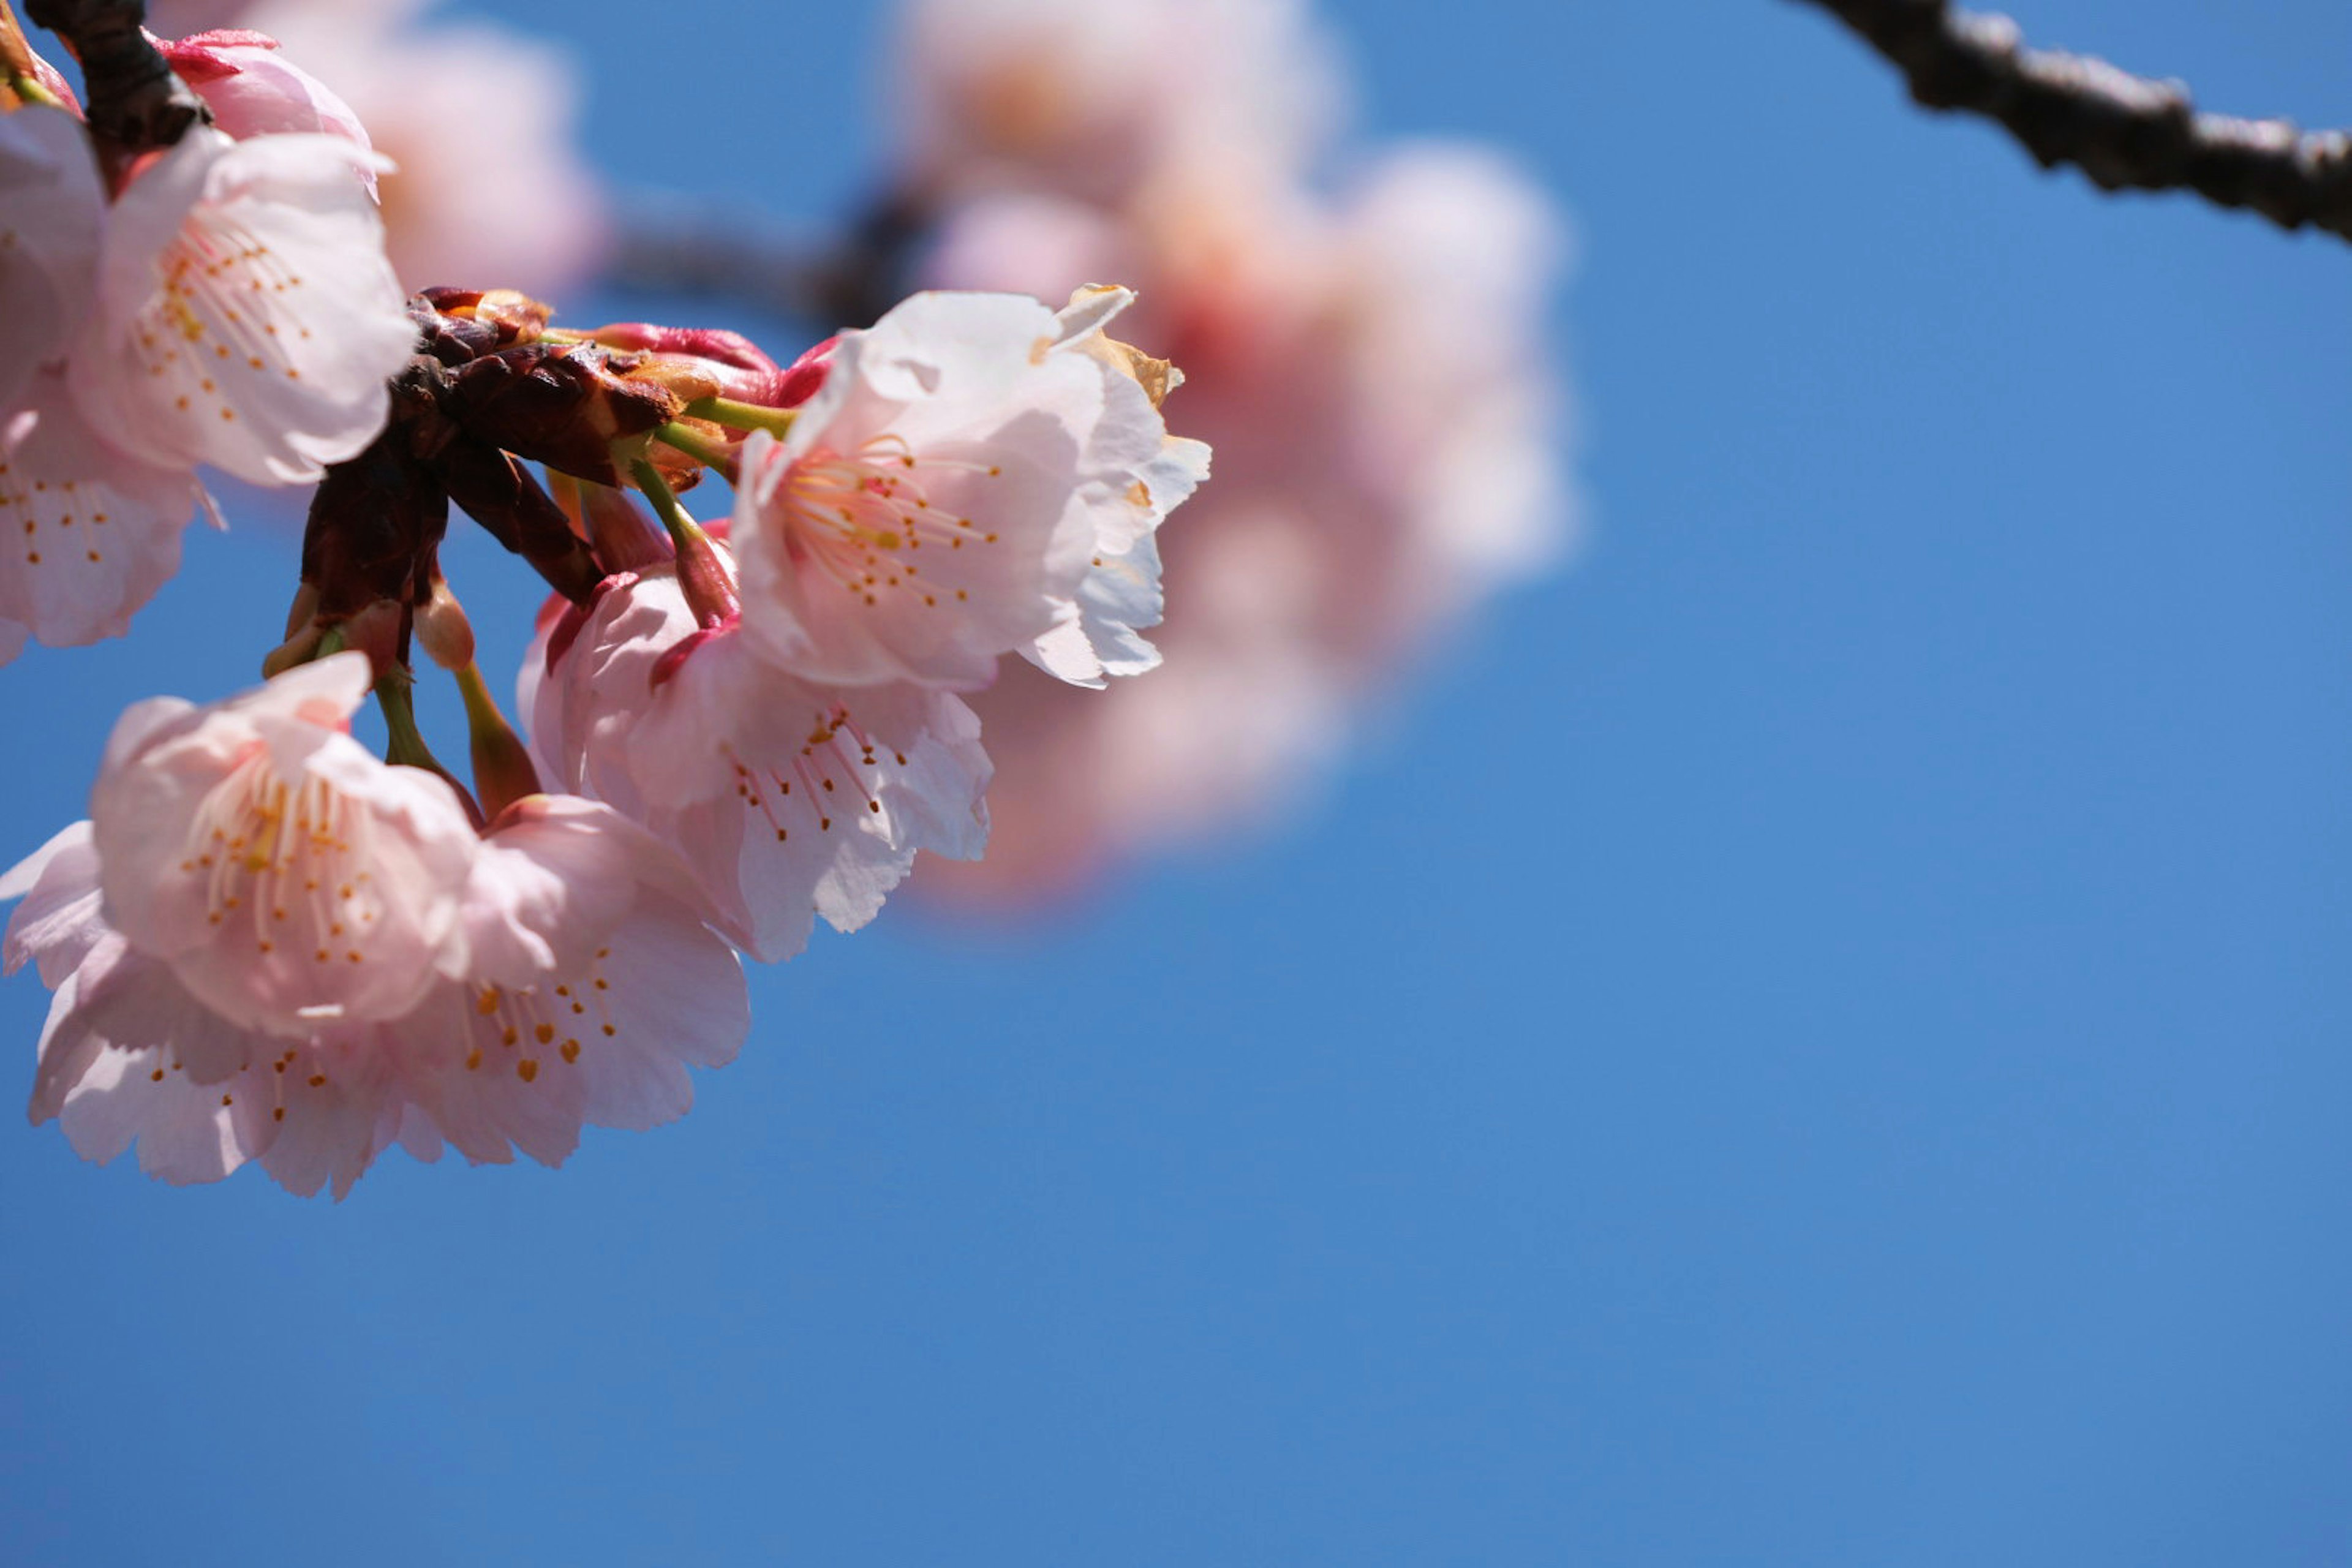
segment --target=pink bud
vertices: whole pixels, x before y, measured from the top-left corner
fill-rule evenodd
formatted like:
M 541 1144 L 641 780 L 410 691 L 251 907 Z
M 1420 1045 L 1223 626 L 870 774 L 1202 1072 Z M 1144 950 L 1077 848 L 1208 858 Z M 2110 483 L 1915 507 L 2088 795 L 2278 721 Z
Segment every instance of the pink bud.
M 837 335 L 826 339 L 803 353 L 784 373 L 772 407 L 795 408 L 805 403 L 821 389 L 826 378 L 840 341 Z
M 467 616 L 444 579 L 435 578 L 430 599 L 415 612 L 415 638 L 434 663 L 446 670 L 460 671 L 473 665 L 475 658 L 475 636 Z
M 747 337 L 724 330 L 676 328 L 644 322 L 622 322 L 603 326 L 587 334 L 597 342 L 652 356 L 641 373 L 660 378 L 666 369 L 698 375 L 712 384 L 717 396 L 762 406 L 785 406 L 778 401 L 789 374 Z
M 279 54 L 276 38 L 250 30 L 216 30 L 177 40 L 152 39 L 173 69 L 204 100 L 220 129 L 239 141 L 265 134 L 314 132 L 336 136 L 372 152 L 373 144 L 355 110 L 333 89 Z M 362 165 L 356 173 L 372 194 L 375 188 L 375 170 Z
M 340 624 L 343 647 L 367 653 L 374 676 L 379 678 L 399 666 L 400 630 L 408 607 L 393 599 L 377 599 Z
M 712 629 L 733 625 L 740 618 L 740 602 L 733 569 L 720 551 L 698 526 L 682 529 L 675 541 L 677 547 L 677 569 L 679 584 L 700 628 Z

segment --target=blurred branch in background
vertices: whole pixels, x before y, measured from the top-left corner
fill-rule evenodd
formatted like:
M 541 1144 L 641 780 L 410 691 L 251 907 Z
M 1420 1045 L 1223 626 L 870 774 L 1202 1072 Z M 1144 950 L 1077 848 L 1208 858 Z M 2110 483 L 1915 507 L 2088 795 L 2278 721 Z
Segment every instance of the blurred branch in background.
M 603 267 L 606 277 L 628 286 L 703 300 L 724 300 L 827 330 L 870 325 L 900 296 L 912 247 L 923 231 L 928 217 L 906 201 L 878 200 L 845 226 L 823 230 L 761 221 L 735 204 L 698 199 L 668 191 L 635 190 L 614 198 L 632 221 L 615 226 Z
M 2342 132 L 2303 132 L 2284 120 L 2250 120 L 2196 111 L 2185 84 L 2137 78 L 2098 58 L 2024 48 L 2019 29 L 2008 17 L 1958 11 L 1941 0 L 1804 0 L 1835 16 L 1905 72 L 1913 99 L 1927 108 L 1977 113 L 2002 124 L 2045 168 L 2073 163 L 2105 189 L 2191 190 L 2220 205 L 2250 208 L 2290 230 L 2308 224 L 2352 239 L 2352 137 Z

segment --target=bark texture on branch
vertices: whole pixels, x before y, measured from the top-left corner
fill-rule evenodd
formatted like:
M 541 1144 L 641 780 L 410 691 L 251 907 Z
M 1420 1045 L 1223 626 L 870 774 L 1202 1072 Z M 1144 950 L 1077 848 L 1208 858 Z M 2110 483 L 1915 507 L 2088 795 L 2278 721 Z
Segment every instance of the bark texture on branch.
M 2307 225 L 2352 239 L 2352 136 L 2341 132 L 2304 132 L 2284 120 L 2250 120 L 2196 111 L 2185 85 L 2138 79 L 2097 58 L 2024 48 L 2017 26 L 2006 17 L 1959 11 L 1942 0 L 1803 0 L 1835 16 L 1905 73 L 1914 100 L 1931 109 L 1974 112 L 2003 125 L 2044 167 L 2074 163 L 2105 189 L 2190 190 L 2222 206 L 2248 208 L 2291 230 Z
M 144 35 L 145 0 L 26 0 L 25 13 L 37 25 L 49 28 L 66 42 L 80 64 L 85 77 L 88 122 L 92 132 L 116 157 L 128 157 L 175 144 L 192 125 L 210 121 L 209 113 Z

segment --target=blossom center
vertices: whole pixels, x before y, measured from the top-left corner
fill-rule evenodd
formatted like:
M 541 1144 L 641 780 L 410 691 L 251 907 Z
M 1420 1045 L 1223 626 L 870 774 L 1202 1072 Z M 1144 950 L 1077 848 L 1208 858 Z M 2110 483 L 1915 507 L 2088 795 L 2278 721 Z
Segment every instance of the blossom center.
M 998 534 L 935 502 L 927 481 L 950 473 L 1001 478 L 1000 465 L 916 454 L 899 437 L 886 435 L 866 442 L 854 456 L 820 448 L 793 464 L 783 489 L 785 536 L 795 558 L 808 561 L 867 606 L 894 592 L 936 608 L 943 593 L 963 600 L 966 591 L 933 586 L 912 556 L 925 548 L 952 552 L 997 543 Z
M 146 374 L 176 389 L 175 407 L 192 413 L 199 399 L 225 423 L 238 417 L 230 395 L 257 382 L 300 381 L 286 340 L 289 331 L 301 340 L 310 338 L 310 330 L 288 318 L 283 296 L 300 289 L 303 281 L 247 228 L 215 214 L 191 220 L 158 259 L 161 290 L 142 316 L 135 340 Z
M 583 1034 L 610 1040 L 620 1033 L 614 1009 L 614 984 L 605 969 L 612 949 L 600 948 L 584 975 L 562 979 L 550 986 L 506 987 L 488 984 L 478 990 L 467 1005 L 464 1023 L 457 1034 L 468 1046 L 463 1065 L 468 1072 L 480 1072 L 488 1065 L 532 1085 L 551 1064 L 576 1066 L 582 1057 Z
M 178 869 L 205 880 L 206 921 L 214 928 L 245 927 L 262 955 L 308 952 L 314 963 L 363 964 L 383 906 L 367 866 L 373 839 L 373 817 L 323 781 L 313 777 L 289 786 L 257 752 L 210 794 L 194 818 Z
M 845 707 L 836 704 L 816 714 L 811 731 L 780 766 L 763 766 L 746 761 L 730 747 L 724 748 L 735 773 L 735 792 L 748 812 L 757 813 L 766 823 L 777 843 L 788 842 L 791 826 L 814 824 L 819 833 L 831 831 L 836 812 L 861 804 L 871 816 L 884 811 L 877 788 L 880 766 L 876 742 L 857 725 Z M 891 752 L 900 768 L 908 763 L 905 754 Z

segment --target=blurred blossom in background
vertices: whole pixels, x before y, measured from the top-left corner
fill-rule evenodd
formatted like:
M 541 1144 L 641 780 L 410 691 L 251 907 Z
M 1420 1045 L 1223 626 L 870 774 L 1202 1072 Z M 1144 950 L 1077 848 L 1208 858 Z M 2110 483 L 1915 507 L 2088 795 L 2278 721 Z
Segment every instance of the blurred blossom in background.
M 488 277 L 540 297 L 560 298 L 579 289 L 594 272 L 609 221 L 604 192 L 580 145 L 582 87 L 577 58 L 566 43 L 483 20 L 427 17 L 431 0 L 159 0 L 149 6 L 149 29 L 167 37 L 232 26 L 278 39 L 286 57 L 330 85 L 355 110 L 375 147 L 397 166 L 379 187 L 390 257 L 404 284 L 415 290 Z
M 1154 636 L 1166 662 L 1149 678 L 1087 693 L 1017 668 L 975 700 L 997 775 L 989 854 L 970 864 L 926 863 L 919 888 L 987 907 L 1068 889 L 1132 851 L 1260 826 L 1310 790 L 1428 646 L 1497 589 L 1558 561 L 1575 510 L 1564 454 L 1564 363 L 1547 327 L 1564 260 L 1564 225 L 1552 200 L 1499 149 L 1469 141 L 1362 142 L 1347 132 L 1348 89 L 1330 44 L 1302 7 L 1276 0 L 1151 1 L 1114 7 L 1065 0 L 929 0 L 911 8 L 888 77 L 902 114 L 901 205 L 929 220 L 916 278 L 929 287 L 1012 290 L 1058 300 L 1084 282 L 1116 279 L 1139 289 L 1142 303 L 1121 331 L 1183 372 L 1169 416 L 1214 449 L 1214 480 L 1160 539 L 1170 618 Z

